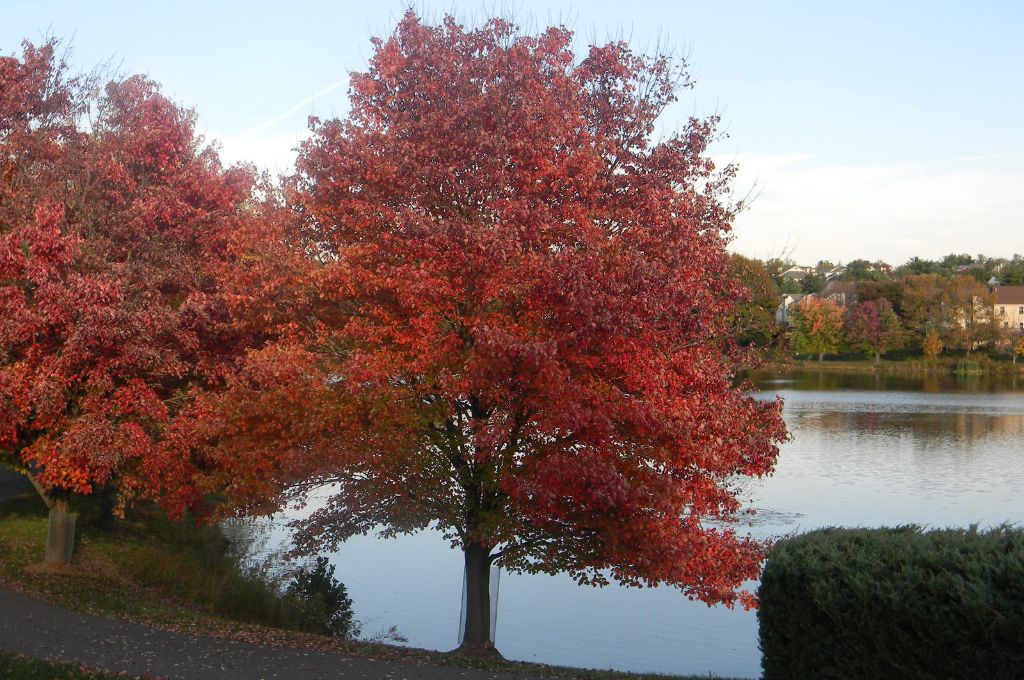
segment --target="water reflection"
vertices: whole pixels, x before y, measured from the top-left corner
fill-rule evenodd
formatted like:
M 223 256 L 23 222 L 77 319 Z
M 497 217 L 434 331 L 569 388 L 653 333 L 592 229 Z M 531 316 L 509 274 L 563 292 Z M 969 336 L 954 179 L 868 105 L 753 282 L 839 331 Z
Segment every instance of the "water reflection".
M 949 412 L 908 414 L 900 411 L 834 411 L 794 413 L 789 425 L 804 432 L 852 430 L 857 432 L 860 437 L 912 435 L 916 442 L 926 446 L 936 441 L 953 440 L 974 440 L 988 438 L 1002 438 L 1011 440 L 1024 434 L 1024 421 L 1021 417 L 1010 414 L 990 414 L 979 412 Z
M 1017 376 L 988 375 L 970 376 L 958 376 L 951 373 L 890 373 L 874 372 L 868 373 L 825 370 L 800 370 L 783 373 L 771 372 L 755 372 L 749 376 L 755 384 L 768 388 L 807 391 L 873 390 L 880 391 L 926 393 L 1013 393 L 1023 388 Z
M 744 494 L 757 513 L 746 520 L 750 532 L 761 536 L 780 535 L 827 525 L 874 526 L 914 523 L 939 527 L 1023 521 L 1024 511 L 1019 489 L 1024 488 L 1024 398 L 1013 381 L 976 378 L 960 381 L 951 376 L 882 376 L 815 372 L 786 376 L 754 376 L 767 394 L 781 393 L 793 440 L 785 445 L 775 475 L 746 485 Z M 509 658 L 574 666 L 671 673 L 758 677 L 760 673 L 754 614 L 704 606 L 667 589 L 578 588 L 566 576 L 502 576 L 495 643 Z M 357 536 L 333 559 L 355 603 L 357 616 L 369 622 L 369 629 L 396 624 L 412 645 L 447 650 L 456 645 L 462 560 L 439 536 L 428 533 L 389 541 Z

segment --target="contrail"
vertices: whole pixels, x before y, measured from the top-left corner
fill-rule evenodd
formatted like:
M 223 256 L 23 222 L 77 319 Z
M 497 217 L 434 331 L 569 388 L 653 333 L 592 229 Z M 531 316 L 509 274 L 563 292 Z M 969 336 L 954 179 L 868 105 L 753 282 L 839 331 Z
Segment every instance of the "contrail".
M 344 79 L 328 86 L 299 102 L 283 113 L 246 131 L 245 136 L 250 136 L 256 133 L 272 126 L 287 118 L 311 103 L 318 97 L 320 97 L 348 83 L 348 79 Z

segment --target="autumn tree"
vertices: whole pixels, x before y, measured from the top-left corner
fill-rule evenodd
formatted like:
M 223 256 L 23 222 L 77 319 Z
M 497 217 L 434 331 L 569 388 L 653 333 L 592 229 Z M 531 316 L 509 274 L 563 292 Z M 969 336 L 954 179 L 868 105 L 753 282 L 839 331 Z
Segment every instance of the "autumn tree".
M 853 297 L 859 302 L 865 302 L 875 300 L 883 300 L 887 301 L 895 313 L 902 319 L 902 296 L 903 290 L 900 280 L 876 281 L 862 280 L 855 283 L 855 292 Z
M 909 275 L 901 279 L 901 295 L 903 315 L 906 329 L 921 342 L 928 331 L 938 332 L 949 326 L 952 322 L 948 300 L 948 280 L 936 273 Z
M 971 351 L 995 342 L 998 337 L 998 326 L 994 314 L 994 297 L 986 285 L 972 277 L 963 275 L 954 277 L 947 282 L 944 300 L 948 323 L 939 331 L 944 334 L 943 343 L 946 347 Z
M 1009 347 L 1012 363 L 1016 365 L 1018 356 L 1024 356 L 1024 333 L 1019 331 L 1010 339 Z
M 862 351 L 874 353 L 876 365 L 880 363 L 881 354 L 898 346 L 902 337 L 902 326 L 899 319 L 886 299 L 879 299 L 862 302 L 851 308 L 846 320 L 846 340 L 854 348 Z
M 938 274 L 923 274 L 905 277 L 902 281 L 902 306 L 907 329 L 923 341 L 924 334 L 930 330 L 937 332 L 944 347 L 969 351 L 995 341 L 999 330 L 994 317 L 993 297 L 987 286 L 969 276 L 958 276 L 946 278 Z
M 942 342 L 938 332 L 934 329 L 928 329 L 925 334 L 922 343 L 922 350 L 925 356 L 929 360 L 934 360 L 943 351 Z
M 163 97 L 155 84 L 141 76 L 115 81 L 100 89 L 95 79 L 70 76 L 54 42 L 38 47 L 26 44 L 22 56 L 0 58 L 0 275 L 0 460 L 27 475 L 50 509 L 51 532 L 45 561 L 58 564 L 70 560 L 74 526 L 68 503 L 71 494 L 88 494 L 114 484 L 127 496 L 142 491 L 148 466 L 154 465 L 160 437 L 192 383 L 202 381 L 218 363 L 215 355 L 228 347 L 216 330 L 226 322 L 207 264 L 222 248 L 239 203 L 249 195 L 249 173 L 223 171 L 215 155 L 194 133 L 194 116 Z
M 264 348 L 252 352 L 228 392 L 213 399 L 191 434 L 222 471 L 221 492 L 244 506 L 267 508 L 316 484 L 328 484 L 329 498 L 297 523 L 297 550 L 315 553 L 371 529 L 387 536 L 435 527 L 464 554 L 467 583 L 466 651 L 489 648 L 489 569 L 496 563 L 513 572 L 568 572 L 581 584 L 671 585 L 707 603 L 750 603 L 736 588 L 757 574 L 766 544 L 706 519 L 729 520 L 740 508 L 735 480 L 771 472 L 784 431 L 778 401 L 754 399 L 750 385 L 733 381 L 749 354 L 729 336 L 734 302 L 742 293 L 725 251 L 733 209 L 726 201 L 731 168 L 717 170 L 707 154 L 716 121 L 692 119 L 680 132 L 654 143 L 655 119 L 689 82 L 678 64 L 664 56 L 642 57 L 620 42 L 592 47 L 579 59 L 564 27 L 526 36 L 502 19 L 468 30 L 451 18 L 430 26 L 408 12 L 392 35 L 376 41 L 368 71 L 351 75 L 351 113 L 344 119 L 315 121 L 286 192 L 291 209 L 275 213 L 272 243 L 292 248 L 293 292 L 259 245 L 239 254 L 240 277 L 258 283 L 260 302 L 237 296 L 256 318 L 278 319 Z
M 791 344 L 797 354 L 817 354 L 819 362 L 823 360 L 824 355 L 838 353 L 843 341 L 844 319 L 843 308 L 831 300 L 811 297 L 805 297 L 792 309 L 790 321 Z

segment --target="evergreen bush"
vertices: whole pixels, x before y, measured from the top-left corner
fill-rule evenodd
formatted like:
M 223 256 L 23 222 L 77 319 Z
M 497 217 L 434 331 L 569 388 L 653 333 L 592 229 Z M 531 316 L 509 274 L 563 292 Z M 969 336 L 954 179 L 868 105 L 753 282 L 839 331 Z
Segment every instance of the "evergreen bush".
M 760 586 L 760 640 L 764 680 L 882 678 L 893 679 L 1024 678 L 1024 531 L 1006 525 L 983 532 L 976 528 L 924 531 L 914 526 L 878 529 L 824 529 L 781 541 L 770 552 Z
M 352 602 L 348 596 L 346 587 L 334 577 L 335 569 L 325 557 L 317 557 L 312 569 L 308 567 L 296 572 L 286 591 L 288 595 L 296 597 L 307 603 L 316 614 L 323 632 L 336 636 L 351 638 L 360 635 L 360 625 L 353 619 Z

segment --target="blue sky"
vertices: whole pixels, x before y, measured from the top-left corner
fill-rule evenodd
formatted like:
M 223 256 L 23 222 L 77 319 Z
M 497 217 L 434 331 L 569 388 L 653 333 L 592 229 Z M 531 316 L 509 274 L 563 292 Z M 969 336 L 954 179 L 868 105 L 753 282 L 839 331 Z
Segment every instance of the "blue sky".
M 564 22 L 576 31 L 581 44 L 622 36 L 642 50 L 667 42 L 688 55 L 698 86 L 666 113 L 661 125 L 670 132 L 691 114 L 720 113 L 729 138 L 718 144 L 714 154 L 742 166 L 736 190 L 757 194 L 753 204 L 737 220 L 734 250 L 762 258 L 788 253 L 799 261 L 876 259 L 899 263 L 913 255 L 936 257 L 952 251 L 1006 256 L 1024 249 L 1024 2 L 731 2 L 560 0 L 490 3 L 457 1 L 417 3 L 420 12 L 435 17 L 452 10 L 468 20 L 511 9 L 522 23 L 535 26 Z M 348 72 L 364 68 L 370 53 L 369 36 L 389 33 L 407 2 L 150 2 L 1 0 L 0 53 L 16 53 L 22 38 L 38 39 L 46 33 L 73 38 L 74 62 L 83 67 L 111 59 L 126 73 L 145 72 L 180 103 L 197 108 L 205 134 L 220 141 L 227 160 L 250 159 L 271 170 L 286 170 L 309 115 L 344 115 Z

